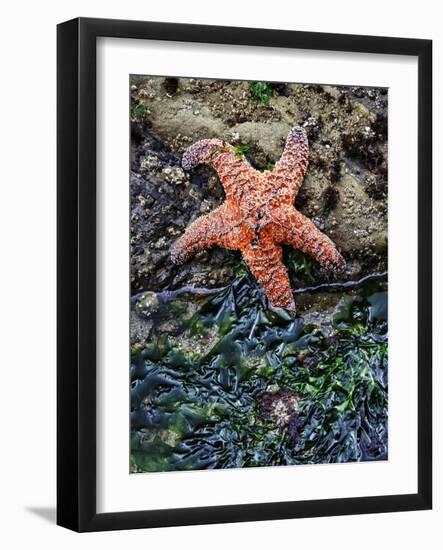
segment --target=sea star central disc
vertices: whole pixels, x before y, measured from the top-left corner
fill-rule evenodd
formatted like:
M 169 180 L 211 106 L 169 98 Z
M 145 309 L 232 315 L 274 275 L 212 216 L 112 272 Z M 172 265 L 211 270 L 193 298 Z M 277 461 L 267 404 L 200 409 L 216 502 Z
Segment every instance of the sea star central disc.
M 219 208 L 195 220 L 171 248 L 171 258 L 176 263 L 183 263 L 193 256 L 196 252 L 214 246 L 241 251 L 245 261 L 263 288 L 272 306 L 296 310 L 287 272 L 282 260 L 282 244 L 288 244 L 312 256 L 325 268 L 339 270 L 344 269 L 345 261 L 329 237 L 324 234 L 306 217 L 294 208 L 294 202 L 308 165 L 308 143 L 305 131 L 302 127 L 294 127 L 289 133 L 283 153 L 273 170 L 261 172 L 254 169 L 247 160 L 239 157 L 233 146 L 219 139 L 207 139 L 196 142 L 185 153 L 182 160 L 183 168 L 188 170 L 200 164 L 210 164 L 217 171 L 226 194 L 226 200 Z

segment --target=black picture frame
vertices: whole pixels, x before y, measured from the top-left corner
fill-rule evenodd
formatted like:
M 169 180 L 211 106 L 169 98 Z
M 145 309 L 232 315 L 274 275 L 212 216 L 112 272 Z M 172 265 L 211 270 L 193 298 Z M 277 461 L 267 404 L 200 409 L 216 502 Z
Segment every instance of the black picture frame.
M 428 40 L 305 32 L 150 22 L 79 18 L 57 25 L 58 62 L 57 137 L 58 222 L 57 261 L 58 276 L 57 431 L 57 524 L 78 532 L 293 518 L 431 509 L 432 503 L 432 382 L 431 378 L 432 344 L 432 183 L 432 42 Z M 234 505 L 112 513 L 96 513 L 96 251 L 96 41 L 97 37 L 106 37 L 272 47 L 349 52 L 408 55 L 418 57 L 418 332 L 418 489 L 417 494 Z

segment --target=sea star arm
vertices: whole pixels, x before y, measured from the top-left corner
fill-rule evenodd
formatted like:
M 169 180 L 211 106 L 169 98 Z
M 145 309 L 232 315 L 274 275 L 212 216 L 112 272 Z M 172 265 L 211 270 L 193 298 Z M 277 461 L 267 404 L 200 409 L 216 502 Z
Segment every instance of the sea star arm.
M 314 223 L 294 208 L 286 208 L 278 214 L 280 236 L 279 241 L 289 244 L 302 251 L 310 255 L 326 269 L 331 269 L 337 271 L 342 271 L 345 267 L 345 261 L 342 255 L 338 251 L 331 239 L 317 228 Z
M 308 165 L 308 142 L 305 130 L 300 127 L 294 127 L 289 133 L 283 153 L 271 174 L 275 187 L 279 190 L 279 194 L 284 196 L 289 204 L 293 203 L 298 192 Z
M 234 147 L 228 143 L 216 138 L 200 140 L 187 149 L 183 156 L 182 163 L 183 168 L 188 170 L 200 164 L 210 164 L 217 172 L 219 176 L 226 193 L 227 198 L 236 201 L 240 199 L 243 193 L 250 185 L 257 173 L 247 160 L 238 155 Z
M 215 245 L 230 249 L 236 249 L 241 227 L 241 220 L 232 206 L 225 202 L 217 209 L 205 215 L 198 218 L 189 226 L 185 232 L 172 246 L 170 252 L 171 258 L 173 262 L 178 264 L 186 262 L 189 259 L 197 252 L 211 247 Z
M 271 304 L 275 307 L 280 307 L 295 311 L 295 306 L 288 276 L 286 269 L 282 261 L 282 251 L 280 246 L 276 244 L 270 239 L 263 240 L 262 238 L 258 243 L 252 242 L 242 250 L 243 257 L 252 272 L 262 286 Z

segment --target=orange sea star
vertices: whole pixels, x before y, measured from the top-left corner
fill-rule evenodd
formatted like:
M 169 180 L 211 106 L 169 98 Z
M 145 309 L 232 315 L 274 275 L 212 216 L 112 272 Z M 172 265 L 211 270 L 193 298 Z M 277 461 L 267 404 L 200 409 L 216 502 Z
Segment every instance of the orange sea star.
M 288 244 L 314 257 L 326 269 L 343 270 L 345 261 L 329 237 L 324 234 L 306 217 L 294 208 L 294 201 L 302 182 L 308 163 L 308 143 L 305 131 L 302 127 L 294 127 L 289 133 L 283 153 L 272 171 L 258 172 L 239 154 L 233 146 L 219 139 L 205 139 L 197 142 L 187 149 L 182 160 L 182 167 L 188 170 L 202 163 L 210 164 L 218 173 L 226 194 L 226 200 L 219 208 L 195 220 L 171 248 L 171 258 L 176 263 L 183 263 L 198 251 L 214 246 L 240 250 L 246 263 L 261 284 L 272 306 L 296 310 L 287 272 L 282 260 L 282 244 Z

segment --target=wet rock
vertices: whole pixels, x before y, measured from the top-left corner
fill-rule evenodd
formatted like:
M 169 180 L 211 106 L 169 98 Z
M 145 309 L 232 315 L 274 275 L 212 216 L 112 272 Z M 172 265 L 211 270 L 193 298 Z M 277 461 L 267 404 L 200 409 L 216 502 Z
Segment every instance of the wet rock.
M 295 124 L 303 125 L 307 130 L 310 145 L 308 170 L 295 205 L 336 242 L 351 268 L 341 277 L 349 278 L 387 268 L 387 91 L 382 89 L 332 86 L 289 84 L 273 85 L 268 107 L 253 98 L 248 83 L 178 78 L 161 78 L 135 76 L 131 83 L 132 104 L 137 106 L 132 121 L 131 182 L 131 283 L 132 294 L 145 290 L 158 291 L 190 284 L 198 286 L 222 286 L 230 282 L 241 254 L 220 249 L 211 250 L 182 266 L 174 266 L 169 258 L 169 248 L 195 218 L 219 206 L 224 199 L 224 192 L 216 174 L 210 167 L 203 166 L 186 173 L 181 166 L 181 154 L 191 144 L 200 139 L 218 137 L 241 147 L 252 164 L 260 169 L 270 169 L 280 157 L 288 131 Z M 313 275 L 321 280 L 329 280 L 332 275 L 316 268 Z
M 138 315 L 142 317 L 149 318 L 156 312 L 157 312 L 160 306 L 160 302 L 158 296 L 153 292 L 148 291 L 139 296 L 136 302 L 135 308 Z
M 138 144 L 133 144 L 132 157 L 132 169 L 130 177 L 131 225 L 131 294 L 136 294 L 144 290 L 160 291 L 166 288 L 175 288 L 191 284 L 199 287 L 210 286 L 224 286 L 232 277 L 235 266 L 239 259 L 238 255 L 219 249 L 210 250 L 201 261 L 197 258 L 182 266 L 177 266 L 172 263 L 169 256 L 169 249 L 172 244 L 196 217 L 217 207 L 224 200 L 223 191 L 220 182 L 213 174 L 195 173 L 191 178 L 180 166 L 180 156 L 169 151 L 153 136 L 147 128 L 143 128 L 144 140 Z
M 350 174 L 346 174 L 337 185 L 340 195 L 340 200 L 326 223 L 329 235 L 343 252 L 348 253 L 349 257 L 359 257 L 367 260 L 371 256 L 382 261 L 386 255 L 387 243 L 386 223 L 382 207 L 373 202 L 366 192 L 363 186 Z M 332 228 L 332 221 L 335 222 Z
M 170 291 L 156 293 L 151 291 L 143 292 L 131 298 L 130 317 L 130 338 L 131 346 L 144 346 L 150 342 L 161 339 L 167 340 L 177 349 L 185 352 L 202 354 L 210 349 L 218 338 L 218 330 L 206 330 L 202 327 L 197 327 L 193 330 L 186 332 L 192 325 L 193 316 L 211 297 L 211 291 L 199 291 L 191 288 L 186 292 L 186 287 L 176 292 Z

